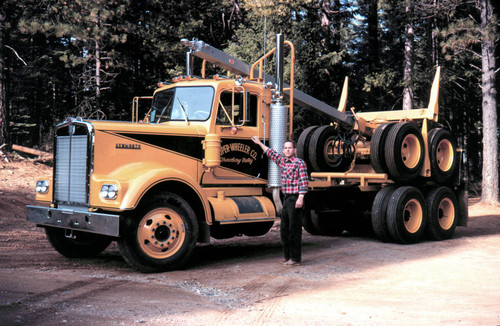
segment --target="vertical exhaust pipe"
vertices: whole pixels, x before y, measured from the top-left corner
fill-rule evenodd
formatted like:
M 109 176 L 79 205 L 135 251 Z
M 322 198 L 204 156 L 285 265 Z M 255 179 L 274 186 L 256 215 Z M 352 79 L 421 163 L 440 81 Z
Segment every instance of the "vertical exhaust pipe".
M 284 46 L 284 38 L 282 33 L 276 35 L 276 88 L 279 93 L 279 95 L 282 95 L 283 91 L 283 64 L 284 56 L 283 52 Z
M 186 74 L 187 76 L 191 76 L 193 74 L 193 70 L 194 58 L 192 51 L 190 50 L 191 51 L 186 52 Z
M 286 140 L 287 134 L 288 108 L 282 103 L 283 85 L 283 56 L 284 40 L 282 34 L 277 34 L 276 39 L 276 89 L 270 109 L 270 130 L 269 143 L 271 148 L 278 152 L 282 152 L 283 145 Z M 282 206 L 281 200 L 279 195 L 281 184 L 281 172 L 277 165 L 269 163 L 268 180 L 268 186 L 272 188 L 273 198 L 278 216 L 281 214 Z

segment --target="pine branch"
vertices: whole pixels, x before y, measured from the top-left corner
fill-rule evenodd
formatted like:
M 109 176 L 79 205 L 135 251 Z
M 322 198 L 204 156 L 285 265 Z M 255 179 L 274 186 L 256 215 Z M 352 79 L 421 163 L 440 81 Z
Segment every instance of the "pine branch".
M 22 62 L 23 62 L 24 65 L 27 66 L 27 64 L 19 55 L 16 50 L 15 50 L 11 47 L 7 45 L 4 46 L 12 50 L 15 54 L 18 59 Z

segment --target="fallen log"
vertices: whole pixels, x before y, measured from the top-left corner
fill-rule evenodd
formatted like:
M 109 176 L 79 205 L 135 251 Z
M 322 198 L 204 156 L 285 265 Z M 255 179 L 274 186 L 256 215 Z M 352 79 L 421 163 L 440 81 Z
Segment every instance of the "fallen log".
M 53 155 L 50 153 L 31 148 L 26 147 L 14 144 L 12 146 L 12 150 L 18 151 L 38 156 L 45 160 L 51 160 L 53 159 Z

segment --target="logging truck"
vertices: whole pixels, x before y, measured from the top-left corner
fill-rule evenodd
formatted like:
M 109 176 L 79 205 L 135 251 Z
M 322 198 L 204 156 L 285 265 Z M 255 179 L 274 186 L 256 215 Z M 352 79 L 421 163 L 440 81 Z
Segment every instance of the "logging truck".
M 297 155 L 306 161 L 310 178 L 309 191 L 305 198 L 303 224 L 305 230 L 314 235 L 340 235 L 343 231 L 371 234 L 382 241 L 409 244 L 425 239 L 442 240 L 451 238 L 457 226 L 466 226 L 468 217 L 466 184 L 462 164 L 464 155 L 451 132 L 438 122 L 439 67 L 433 80 L 428 108 L 390 111 L 347 110 L 347 81 L 344 85 L 338 107 L 331 106 L 294 88 L 294 45 L 278 34 L 275 47 L 251 66 L 199 40 L 181 40 L 188 49 L 186 56 L 186 74 L 175 78 L 170 83 L 160 83 L 152 96 L 133 98 L 131 121 L 103 121 L 69 118 L 55 127 L 53 174 L 37 179 L 36 199 L 40 206 L 27 206 L 27 220 L 44 228 L 48 240 L 57 252 L 67 257 L 92 257 L 104 251 L 112 241 L 117 241 L 120 253 L 130 266 L 142 272 L 159 272 L 181 268 L 191 257 L 197 243 L 243 235 L 258 236 L 266 234 L 279 218 L 281 208 L 280 171 L 250 139 L 256 134 L 271 148 L 280 151 L 286 139 L 297 139 Z M 313 111 L 328 118 L 329 124 L 308 126 L 298 136 L 293 125 L 293 106 Z M 205 63 L 209 63 L 228 71 L 225 75 L 206 76 Z M 289 48 L 289 83 L 283 81 L 284 46 Z M 264 73 L 265 59 L 275 56 L 276 77 Z M 202 59 L 201 70 L 198 76 L 193 73 L 194 58 Z

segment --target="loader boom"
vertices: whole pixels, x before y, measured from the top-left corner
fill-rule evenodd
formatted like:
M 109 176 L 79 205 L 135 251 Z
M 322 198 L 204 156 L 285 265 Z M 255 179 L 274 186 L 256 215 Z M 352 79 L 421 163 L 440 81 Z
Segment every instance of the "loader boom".
M 248 77 L 251 75 L 251 66 L 200 40 L 191 40 L 184 39 L 180 41 L 185 45 L 190 48 L 190 53 L 217 66 L 237 75 Z M 340 111 L 335 108 L 295 88 L 293 92 L 294 103 L 302 107 L 309 109 L 318 113 L 323 114 L 348 127 L 352 127 L 354 123 L 352 116 Z M 275 83 L 275 78 L 263 72 L 264 82 L 268 82 Z M 290 96 L 290 91 L 285 91 L 283 95 Z M 255 69 L 252 75 L 258 75 L 257 69 Z M 289 88 L 289 85 L 284 84 L 284 89 Z

